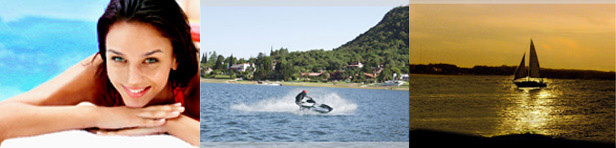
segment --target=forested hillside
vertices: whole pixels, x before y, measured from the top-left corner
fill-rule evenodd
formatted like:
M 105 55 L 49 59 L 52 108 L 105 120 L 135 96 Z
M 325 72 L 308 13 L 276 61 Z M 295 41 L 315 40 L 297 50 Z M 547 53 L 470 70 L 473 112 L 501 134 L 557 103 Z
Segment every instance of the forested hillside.
M 289 49 L 283 48 L 270 51 L 270 54 L 260 53 L 256 58 L 246 59 L 238 59 L 232 56 L 226 57 L 218 55 L 214 52 L 209 55 L 203 55 L 202 60 L 202 66 L 204 69 L 211 68 L 215 71 L 209 75 L 224 74 L 229 74 L 233 77 L 241 77 L 259 80 L 269 79 L 270 80 L 295 80 L 302 77 L 302 73 L 324 73 L 324 75 L 320 76 L 321 80 L 340 80 L 349 78 L 349 76 L 354 76 L 354 82 L 372 81 L 375 79 L 367 78 L 364 73 L 377 74 L 378 78 L 374 78 L 379 81 L 392 79 L 392 73 L 409 73 L 408 59 L 409 39 L 408 34 L 409 26 L 409 6 L 404 7 L 397 7 L 389 11 L 378 24 L 367 31 L 341 46 L 332 50 L 315 49 L 307 51 L 297 52 L 289 52 Z M 236 72 L 226 69 L 228 66 L 246 62 L 255 64 L 255 68 L 250 70 L 254 72 Z M 361 68 L 354 68 L 348 66 L 360 61 L 364 66 Z

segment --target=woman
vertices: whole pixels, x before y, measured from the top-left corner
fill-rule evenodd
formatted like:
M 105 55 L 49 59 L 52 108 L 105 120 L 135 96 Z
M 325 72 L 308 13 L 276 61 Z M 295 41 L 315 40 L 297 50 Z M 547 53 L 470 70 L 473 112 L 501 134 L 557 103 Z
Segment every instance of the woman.
M 199 92 L 197 50 L 191 40 L 190 29 L 185 15 L 174 0 L 112 0 L 97 23 L 99 52 L 71 67 L 56 77 L 25 93 L 0 102 L 0 141 L 9 138 L 35 135 L 71 129 L 90 129 L 101 135 L 143 135 L 167 133 L 197 146 L 199 142 Z

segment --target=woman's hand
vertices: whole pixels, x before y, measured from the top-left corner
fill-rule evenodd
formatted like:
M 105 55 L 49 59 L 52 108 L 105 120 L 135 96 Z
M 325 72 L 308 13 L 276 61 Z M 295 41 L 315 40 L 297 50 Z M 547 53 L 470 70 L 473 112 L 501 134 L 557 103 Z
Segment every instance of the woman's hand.
M 151 106 L 143 108 L 130 108 L 125 106 L 111 107 L 105 107 L 95 106 L 90 103 L 81 103 L 77 106 L 85 107 L 89 107 L 94 118 L 94 125 L 101 129 L 116 129 L 133 128 L 137 129 L 140 127 L 153 127 L 148 131 L 153 131 L 158 127 L 164 125 L 167 119 L 178 118 L 184 110 L 180 103 L 173 104 L 169 105 L 161 105 Z
M 150 135 L 163 133 L 167 133 L 174 136 L 179 138 L 195 146 L 199 146 L 200 136 L 199 121 L 193 119 L 185 115 L 182 115 L 177 118 L 171 119 L 162 126 L 150 127 L 139 127 L 123 129 L 115 130 L 107 130 L 103 129 L 91 130 L 89 131 L 101 135 L 124 135 L 128 136 L 139 135 Z
M 167 132 L 167 130 L 165 126 L 157 126 L 155 127 L 140 127 L 130 128 L 115 130 L 107 130 L 103 129 L 91 130 L 89 131 L 98 135 L 119 135 L 132 136 L 147 135 L 162 134 Z

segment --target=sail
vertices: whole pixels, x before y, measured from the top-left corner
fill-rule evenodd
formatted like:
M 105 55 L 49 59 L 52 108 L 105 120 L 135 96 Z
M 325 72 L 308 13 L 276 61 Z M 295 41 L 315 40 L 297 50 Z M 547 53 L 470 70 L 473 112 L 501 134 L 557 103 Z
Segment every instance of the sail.
M 525 52 L 522 59 L 522 60 L 520 64 L 516 69 L 514 73 L 514 80 L 520 78 L 524 77 L 526 76 L 525 59 Z
M 540 77 L 539 72 L 539 64 L 538 59 L 532 39 L 531 38 L 530 50 L 529 67 L 529 77 L 535 78 L 539 78 Z

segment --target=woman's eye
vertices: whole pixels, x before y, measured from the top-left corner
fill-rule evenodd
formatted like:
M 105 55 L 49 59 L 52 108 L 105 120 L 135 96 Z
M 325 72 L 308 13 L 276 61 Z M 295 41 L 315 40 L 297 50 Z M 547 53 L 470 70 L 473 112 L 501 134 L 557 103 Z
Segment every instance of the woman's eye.
M 126 59 L 125 59 L 121 57 L 112 57 L 111 59 L 116 62 L 122 62 L 122 63 L 126 62 Z
M 146 58 L 144 62 L 149 64 L 158 62 L 159 61 L 155 58 L 147 58 L 147 60 Z

